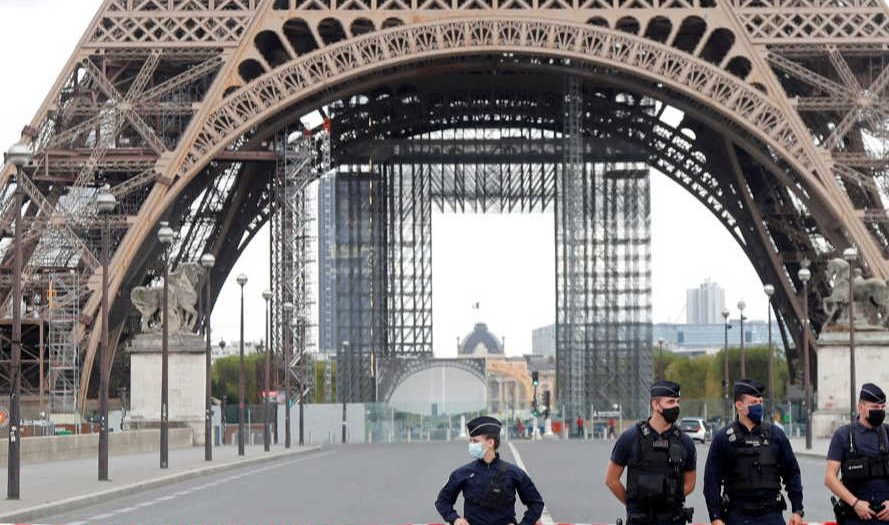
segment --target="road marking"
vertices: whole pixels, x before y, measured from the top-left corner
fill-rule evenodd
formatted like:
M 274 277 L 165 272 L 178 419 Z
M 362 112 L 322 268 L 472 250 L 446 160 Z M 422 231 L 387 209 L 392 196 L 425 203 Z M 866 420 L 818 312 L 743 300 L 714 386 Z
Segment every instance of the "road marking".
M 279 463 L 274 463 L 268 466 L 256 469 L 250 470 L 244 473 L 229 476 L 213 482 L 198 486 L 188 488 L 166 496 L 159 497 L 153 500 L 145 502 L 132 506 L 88 518 L 84 521 L 68 525 L 82 525 L 86 523 L 107 519 L 118 514 L 127 513 L 165 501 L 167 501 L 188 495 L 199 490 L 205 490 L 214 486 L 257 474 L 270 470 L 302 461 L 308 459 L 325 455 L 333 451 L 326 451 L 317 454 L 313 454 L 299 457 L 292 460 Z M 548 523 L 545 525 L 552 525 L 552 523 Z
M 516 462 L 517 466 L 523 470 L 527 473 L 528 471 L 517 449 L 511 441 L 508 444 L 511 451 Z M 552 517 L 548 511 L 545 505 L 541 515 L 541 522 L 545 525 L 554 525 L 554 521 Z
M 115 515 L 116 513 L 117 512 L 113 512 L 109 513 L 98 515 L 92 517 L 87 519 L 87 522 L 92 522 L 100 520 L 106 519 Z

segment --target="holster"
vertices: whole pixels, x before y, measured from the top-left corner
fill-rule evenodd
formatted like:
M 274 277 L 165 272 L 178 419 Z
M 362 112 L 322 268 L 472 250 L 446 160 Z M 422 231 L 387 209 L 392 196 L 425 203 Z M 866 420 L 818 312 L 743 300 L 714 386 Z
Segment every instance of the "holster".
M 857 517 L 852 507 L 843 501 L 833 496 L 830 499 L 832 505 L 836 521 L 838 525 L 843 525 L 850 519 Z

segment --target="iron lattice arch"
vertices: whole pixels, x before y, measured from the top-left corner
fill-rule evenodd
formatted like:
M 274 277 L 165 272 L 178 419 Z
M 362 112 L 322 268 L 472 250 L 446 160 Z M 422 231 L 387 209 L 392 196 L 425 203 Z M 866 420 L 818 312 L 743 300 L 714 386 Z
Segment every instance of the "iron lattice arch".
M 816 277 L 825 259 L 854 244 L 861 250 L 867 274 L 888 278 L 885 197 L 885 114 L 889 34 L 886 6 L 875 0 L 838 1 L 522 0 L 106 0 L 37 114 L 22 132 L 36 159 L 15 186 L 11 166 L 4 166 L 0 180 L 4 299 L 10 304 L 11 224 L 19 210 L 29 223 L 25 249 L 28 307 L 44 311 L 49 281 L 73 271 L 78 277 L 66 300 L 78 319 L 57 351 L 67 364 L 78 360 L 83 371 L 79 397 L 85 396 L 97 343 L 98 225 L 91 202 L 97 185 L 108 182 L 121 203 L 112 241 L 113 340 L 127 332 L 128 288 L 152 279 L 158 250 L 152 238 L 156 221 L 172 217 L 183 232 L 176 245 L 177 261 L 210 250 L 220 261 L 212 280 L 221 284 L 243 246 L 275 209 L 273 187 L 260 183 L 278 159 L 270 145 L 294 112 L 304 112 L 393 79 L 461 69 L 461 62 L 492 55 L 503 61 L 526 61 L 533 68 L 606 76 L 627 92 L 647 95 L 679 107 L 691 119 L 721 132 L 735 186 L 709 192 L 709 181 L 696 179 L 694 162 L 674 170 L 741 240 L 762 279 L 778 284 L 779 306 L 793 338 L 798 341 L 800 302 L 806 299 L 817 318 L 827 283 L 817 281 L 810 296 L 801 299 L 795 273 L 803 256 L 815 261 Z M 11 194 L 17 186 L 25 195 L 25 207 L 16 211 Z M 696 141 L 720 139 L 696 133 Z M 242 212 L 242 220 L 233 220 L 232 209 Z M 662 157 L 679 156 L 675 147 Z

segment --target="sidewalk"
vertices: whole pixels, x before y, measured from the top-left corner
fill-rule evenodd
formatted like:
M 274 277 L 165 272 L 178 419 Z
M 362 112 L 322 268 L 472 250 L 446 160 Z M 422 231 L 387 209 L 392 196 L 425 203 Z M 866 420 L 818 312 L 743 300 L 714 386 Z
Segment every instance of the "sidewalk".
M 830 440 L 822 438 L 818 439 L 813 439 L 812 448 L 811 450 L 806 450 L 805 437 L 799 438 L 790 438 L 792 447 L 796 455 L 824 459 L 826 458 Z
M 246 447 L 244 458 L 238 456 L 236 444 L 213 448 L 213 462 L 204 461 L 204 448 L 170 449 L 169 454 L 169 468 L 164 470 L 159 469 L 159 452 L 109 457 L 109 473 L 111 481 L 100 483 L 97 479 L 97 459 L 75 460 L 33 464 L 23 464 L 21 470 L 20 500 L 14 501 L 0 499 L 0 522 L 21 522 L 90 505 L 95 502 L 200 476 L 253 464 L 284 459 L 293 455 L 315 451 L 320 447 L 292 447 L 289 451 L 281 445 L 273 446 L 270 452 L 265 453 L 261 445 Z M 6 491 L 7 465 L 1 470 L 3 493 L 0 497 L 5 498 Z

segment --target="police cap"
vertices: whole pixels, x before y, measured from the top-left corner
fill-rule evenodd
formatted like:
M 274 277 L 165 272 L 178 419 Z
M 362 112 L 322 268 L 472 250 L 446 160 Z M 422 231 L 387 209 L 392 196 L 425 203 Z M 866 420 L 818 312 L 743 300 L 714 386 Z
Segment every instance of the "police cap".
M 859 400 L 877 403 L 886 403 L 886 396 L 882 389 L 881 389 L 876 385 L 871 383 L 867 383 L 862 386 L 860 393 Z
M 756 397 L 764 397 L 765 385 L 755 379 L 743 378 L 744 379 L 739 379 L 734 382 L 734 397 L 737 401 L 744 394 L 750 395 Z
M 653 383 L 650 389 L 650 398 L 663 397 L 680 398 L 680 385 L 674 382 L 664 380 Z
M 492 417 L 486 416 L 481 416 L 472 420 L 467 423 L 467 428 L 471 437 L 478 436 L 478 435 L 499 434 L 502 426 L 500 421 Z

